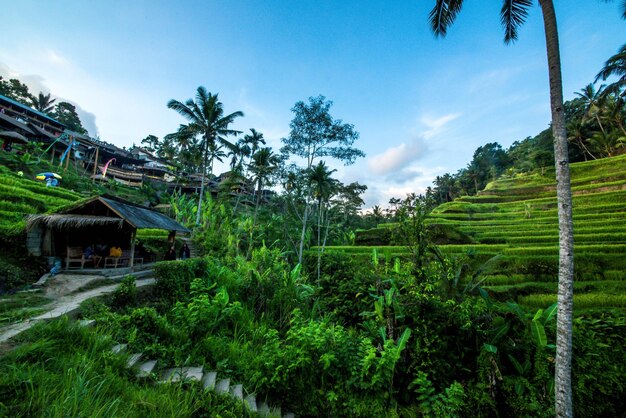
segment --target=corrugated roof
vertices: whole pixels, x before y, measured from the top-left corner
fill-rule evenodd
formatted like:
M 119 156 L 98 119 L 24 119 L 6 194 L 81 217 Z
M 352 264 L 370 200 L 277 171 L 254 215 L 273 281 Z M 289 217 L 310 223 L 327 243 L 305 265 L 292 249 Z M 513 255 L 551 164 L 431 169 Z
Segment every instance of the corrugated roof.
M 21 122 L 16 119 L 9 116 L 3 113 L 0 113 L 0 119 L 4 120 L 14 126 L 23 130 L 28 133 L 33 134 L 35 134 L 35 132 L 25 124 Z
M 98 196 L 62 211 L 64 213 L 73 213 L 80 212 L 82 208 L 99 203 L 105 205 L 118 216 L 137 229 L 150 228 L 189 233 L 191 231 L 165 215 L 145 207 L 134 204 L 111 196 L 106 195 L 104 196 Z
M 40 133 L 42 135 L 48 137 L 48 138 L 53 140 L 57 139 L 57 137 L 53 135 L 53 134 L 38 126 L 33 123 L 29 123 L 29 127 Z
M 49 120 L 64 127 L 65 127 L 65 125 L 57 120 L 51 117 L 44 113 L 38 111 L 34 109 L 19 102 L 9 98 L 3 95 L 0 95 L 0 99 L 4 100 L 27 111 L 34 113 L 39 116 Z

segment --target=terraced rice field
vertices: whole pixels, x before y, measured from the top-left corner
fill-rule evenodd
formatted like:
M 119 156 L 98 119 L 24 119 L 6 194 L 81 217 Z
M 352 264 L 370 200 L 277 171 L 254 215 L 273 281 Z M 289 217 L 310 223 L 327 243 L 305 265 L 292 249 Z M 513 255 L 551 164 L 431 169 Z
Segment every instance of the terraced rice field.
M 553 170 L 542 175 L 536 174 L 500 179 L 491 183 L 477 195 L 464 197 L 437 207 L 429 217 L 429 223 L 443 225 L 448 229 L 467 237 L 473 245 L 444 245 L 440 247 L 446 254 L 478 257 L 486 263 L 484 278 L 485 287 L 503 298 L 513 298 L 524 304 L 534 307 L 544 307 L 555 301 L 558 269 L 558 221 L 554 174 Z M 612 307 L 626 308 L 626 155 L 616 157 L 571 165 L 575 238 L 575 309 Z M 342 247 L 334 249 L 357 254 L 371 253 L 371 246 L 358 247 Z M 378 247 L 378 251 L 397 255 L 407 253 L 404 247 Z M 385 224 L 376 229 L 382 234 L 395 225 Z M 370 236 L 378 231 L 363 231 Z
M 0 171 L 0 236 L 4 237 L 17 235 L 23 233 L 25 222 L 25 215 L 40 213 L 59 208 L 72 203 L 83 197 L 79 194 L 62 188 L 46 187 L 44 183 L 19 177 L 4 167 Z

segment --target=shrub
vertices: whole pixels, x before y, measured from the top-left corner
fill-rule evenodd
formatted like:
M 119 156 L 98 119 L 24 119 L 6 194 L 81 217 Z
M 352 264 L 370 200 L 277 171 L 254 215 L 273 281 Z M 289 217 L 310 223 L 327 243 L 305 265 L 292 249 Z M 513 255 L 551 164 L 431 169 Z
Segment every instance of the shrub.
M 178 300 L 187 300 L 189 296 L 190 285 L 193 280 L 198 277 L 206 277 L 208 264 L 206 259 L 202 258 L 193 258 L 186 260 L 156 262 L 155 269 L 156 284 L 155 289 L 156 295 L 171 302 Z
M 135 305 L 137 297 L 137 292 L 135 280 L 135 277 L 131 275 L 126 275 L 118 287 L 113 293 L 112 298 L 112 304 L 116 307 L 121 308 L 130 305 Z

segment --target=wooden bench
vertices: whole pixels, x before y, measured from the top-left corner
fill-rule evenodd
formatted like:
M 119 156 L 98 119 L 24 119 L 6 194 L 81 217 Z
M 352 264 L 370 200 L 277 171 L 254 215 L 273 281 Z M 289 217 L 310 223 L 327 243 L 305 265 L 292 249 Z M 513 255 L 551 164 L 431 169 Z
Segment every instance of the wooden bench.
M 83 269 L 86 263 L 90 263 L 94 264 L 94 258 L 85 258 L 84 253 L 82 247 L 71 247 L 67 246 L 66 263 L 66 269 L 72 269 L 71 264 L 80 264 L 80 267 L 74 267 L 77 268 Z
M 122 250 L 122 255 L 119 257 L 110 257 L 112 256 L 105 257 L 105 261 L 104 266 L 106 268 L 111 267 L 115 268 L 122 267 L 128 267 L 130 263 L 130 250 Z M 143 263 L 143 258 L 135 258 L 134 261 L 137 265 Z

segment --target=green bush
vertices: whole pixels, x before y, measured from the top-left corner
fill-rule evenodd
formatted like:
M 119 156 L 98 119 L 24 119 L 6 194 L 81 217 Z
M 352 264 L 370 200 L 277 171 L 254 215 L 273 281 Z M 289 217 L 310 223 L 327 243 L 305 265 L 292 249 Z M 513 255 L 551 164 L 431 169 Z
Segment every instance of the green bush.
M 129 305 L 135 305 L 137 300 L 137 292 L 135 280 L 135 277 L 131 275 L 126 275 L 118 287 L 113 293 L 112 298 L 112 304 L 116 307 L 121 308 L 125 307 Z
M 155 275 L 156 281 L 155 294 L 159 297 L 172 302 L 179 300 L 187 300 L 189 296 L 190 286 L 192 282 L 195 278 L 205 277 L 207 273 L 208 261 L 203 258 L 191 258 L 191 259 L 175 261 L 165 261 L 156 263 L 155 268 Z

